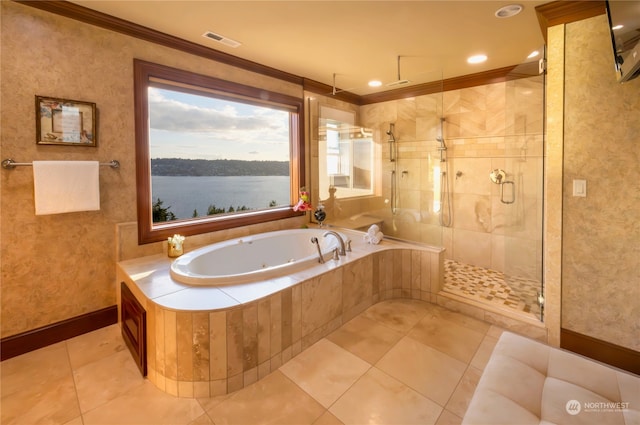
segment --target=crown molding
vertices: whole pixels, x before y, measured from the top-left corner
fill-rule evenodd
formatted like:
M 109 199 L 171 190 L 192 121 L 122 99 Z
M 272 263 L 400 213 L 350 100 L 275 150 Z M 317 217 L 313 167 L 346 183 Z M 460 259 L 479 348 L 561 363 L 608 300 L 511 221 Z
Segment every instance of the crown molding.
M 406 87 L 362 96 L 345 91 L 339 91 L 334 94 L 331 86 L 241 58 L 173 36 L 63 0 L 12 0 L 18 3 L 126 35 L 229 65 L 299 85 L 305 90 L 318 94 L 328 96 L 354 104 L 361 105 L 401 99 L 440 92 L 506 81 L 536 75 L 528 72 L 521 73 L 520 69 L 529 65 L 516 65 L 463 76 Z M 604 12 L 604 1 L 556 1 L 535 7 L 545 36 L 547 26 L 587 18 Z M 541 16 L 546 26 L 540 21 Z
M 538 19 L 545 42 L 547 42 L 547 32 L 548 28 L 556 25 L 565 24 L 597 16 L 606 13 L 606 8 L 605 1 L 600 0 L 588 1 L 555 1 L 537 6 L 535 8 Z

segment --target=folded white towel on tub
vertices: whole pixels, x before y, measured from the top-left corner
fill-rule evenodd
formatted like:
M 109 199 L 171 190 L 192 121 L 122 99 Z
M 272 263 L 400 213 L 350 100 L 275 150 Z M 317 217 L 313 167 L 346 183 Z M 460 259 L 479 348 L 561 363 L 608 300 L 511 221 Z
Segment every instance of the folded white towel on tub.
M 375 244 L 373 245 L 379 244 L 382 240 L 384 236 L 382 232 L 378 232 L 374 235 L 369 234 L 371 233 L 367 233 L 364 237 L 365 241 L 370 244 Z
M 100 209 L 99 173 L 99 162 L 95 161 L 33 161 L 35 213 L 37 215 L 55 214 L 80 211 L 91 211 Z
M 380 230 L 379 226 L 375 224 L 372 224 L 368 229 L 367 234 L 371 236 L 375 236 Z

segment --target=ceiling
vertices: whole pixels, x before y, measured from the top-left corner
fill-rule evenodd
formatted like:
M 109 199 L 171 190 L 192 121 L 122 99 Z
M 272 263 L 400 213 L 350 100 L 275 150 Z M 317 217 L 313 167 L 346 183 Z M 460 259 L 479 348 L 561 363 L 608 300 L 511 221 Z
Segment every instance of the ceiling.
M 518 0 L 512 1 L 305 1 L 150 1 L 80 0 L 73 3 L 248 60 L 353 93 L 363 95 L 516 65 L 531 60 L 526 58 L 533 50 L 540 50 L 544 42 L 534 8 L 549 1 Z M 494 13 L 501 7 L 515 3 L 524 6 L 521 13 L 511 18 L 497 18 Z M 243 44 L 234 48 L 202 36 L 207 30 Z M 469 65 L 466 61 L 468 56 L 485 53 L 489 59 L 483 64 Z M 379 79 L 383 85 L 375 89 L 368 86 L 368 81 Z M 400 79 L 411 81 L 401 85 L 388 85 Z

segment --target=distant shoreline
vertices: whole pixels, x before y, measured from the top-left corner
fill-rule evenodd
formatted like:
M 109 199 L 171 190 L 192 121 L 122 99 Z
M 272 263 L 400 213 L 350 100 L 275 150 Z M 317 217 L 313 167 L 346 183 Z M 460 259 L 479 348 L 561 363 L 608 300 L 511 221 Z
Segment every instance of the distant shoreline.
M 289 176 L 289 161 L 230 160 L 226 159 L 213 160 L 197 159 L 167 158 L 151 159 L 151 176 L 191 176 L 195 177 L 200 176 Z

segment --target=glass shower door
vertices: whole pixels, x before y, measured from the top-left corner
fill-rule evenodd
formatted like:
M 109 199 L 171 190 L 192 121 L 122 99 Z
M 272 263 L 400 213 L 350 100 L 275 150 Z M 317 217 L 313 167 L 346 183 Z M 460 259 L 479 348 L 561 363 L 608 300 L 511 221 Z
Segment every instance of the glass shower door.
M 534 61 L 517 66 L 512 72 L 514 79 L 506 83 L 506 129 L 504 161 L 495 165 L 491 180 L 496 172 L 499 181 L 493 188 L 493 204 L 498 217 L 503 216 L 503 232 L 504 280 L 509 292 L 508 301 L 515 308 L 543 320 L 542 241 L 543 193 L 545 76 L 538 62 Z

